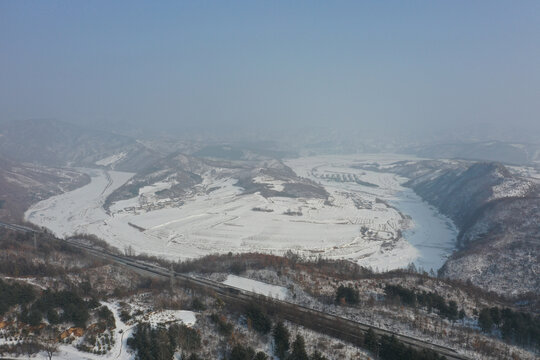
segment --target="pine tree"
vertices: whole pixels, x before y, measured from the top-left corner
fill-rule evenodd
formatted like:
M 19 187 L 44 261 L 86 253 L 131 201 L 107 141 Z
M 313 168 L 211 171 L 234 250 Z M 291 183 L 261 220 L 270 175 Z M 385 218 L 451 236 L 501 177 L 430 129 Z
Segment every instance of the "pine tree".
M 376 354 L 378 346 L 378 341 L 377 336 L 374 331 L 370 328 L 366 333 L 364 339 L 364 347 L 370 351 Z
M 493 326 L 493 322 L 489 309 L 485 308 L 481 310 L 478 320 L 478 323 L 483 332 L 487 333 L 491 332 Z
M 260 351 L 255 355 L 256 356 L 252 359 L 255 360 L 268 360 L 268 357 L 264 352 Z
M 309 360 L 309 358 L 305 349 L 305 343 L 304 339 L 301 335 L 297 335 L 295 340 L 292 345 L 292 350 L 288 360 Z
M 280 359 L 285 359 L 286 354 L 289 349 L 290 345 L 290 334 L 288 330 L 280 320 L 275 326 L 272 333 L 274 341 L 275 349 L 275 355 Z
M 250 347 L 245 347 L 239 344 L 238 344 L 233 347 L 233 348 L 229 357 L 229 360 L 249 360 L 253 359 L 255 355 L 255 351 Z
M 328 360 L 328 358 L 327 358 L 320 353 L 319 351 L 315 350 L 313 354 L 311 355 L 310 360 Z
M 495 325 L 499 326 L 501 322 L 501 313 L 498 307 L 492 307 L 490 310 L 490 315 Z
M 448 305 L 448 313 L 447 315 L 449 319 L 450 320 L 452 321 L 457 320 L 458 316 L 458 309 L 457 304 L 455 301 L 451 300 Z

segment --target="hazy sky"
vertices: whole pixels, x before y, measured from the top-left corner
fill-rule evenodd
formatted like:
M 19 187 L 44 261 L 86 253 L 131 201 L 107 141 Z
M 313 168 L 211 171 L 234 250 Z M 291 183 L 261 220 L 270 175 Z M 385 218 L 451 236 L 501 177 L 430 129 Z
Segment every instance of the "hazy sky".
M 259 129 L 301 127 L 306 125 L 327 126 L 349 130 L 388 129 L 392 132 L 426 128 L 441 132 L 467 125 L 506 128 L 536 136 L 540 128 L 540 1 L 306 1 L 170 1 L 0 1 L 0 120 L 35 118 L 53 118 L 79 123 L 112 121 L 155 129 L 162 125 L 167 128 L 229 127 Z

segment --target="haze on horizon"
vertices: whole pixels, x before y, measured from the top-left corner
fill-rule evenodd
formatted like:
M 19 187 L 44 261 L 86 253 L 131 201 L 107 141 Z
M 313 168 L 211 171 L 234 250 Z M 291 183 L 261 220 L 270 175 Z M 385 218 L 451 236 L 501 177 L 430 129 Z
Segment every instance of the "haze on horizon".
M 0 0 L 0 121 L 34 118 L 51 118 L 87 125 L 131 127 L 158 133 L 191 130 L 277 132 L 292 129 L 328 128 L 345 133 L 383 134 L 413 136 L 458 134 L 535 142 L 540 130 L 540 1 L 371 2 L 186 2 L 95 1 L 89 2 L 54 1 L 50 2 Z

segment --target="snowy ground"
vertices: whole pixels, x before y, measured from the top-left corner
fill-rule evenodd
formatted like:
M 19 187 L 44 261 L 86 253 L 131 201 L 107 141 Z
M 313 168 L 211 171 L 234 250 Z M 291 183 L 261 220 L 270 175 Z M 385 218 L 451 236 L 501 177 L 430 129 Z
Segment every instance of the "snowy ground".
M 91 183 L 81 188 L 37 203 L 26 212 L 26 220 L 47 227 L 59 236 L 87 233 L 95 234 L 121 249 L 130 245 L 138 252 L 174 259 L 199 257 L 211 253 L 242 252 L 255 251 L 281 254 L 290 249 L 304 255 L 351 259 L 363 265 L 382 270 L 404 267 L 413 262 L 427 270 L 439 268 L 452 248 L 456 232 L 450 221 L 431 208 L 410 190 L 399 185 L 405 180 L 394 174 L 362 170 L 351 166 L 374 163 L 385 166 L 395 161 L 407 159 L 401 155 L 371 155 L 309 157 L 287 161 L 287 165 L 300 175 L 322 184 L 330 194 L 330 200 L 277 197 L 265 198 L 258 194 L 241 195 L 241 189 L 235 186 L 236 179 L 219 179 L 206 174 L 200 188 L 180 206 L 149 210 L 141 204 L 152 200 L 153 192 L 166 188 L 167 184 L 156 184 L 142 189 L 138 197 L 117 202 L 111 206 L 111 213 L 107 214 L 102 207 L 107 195 L 127 181 L 133 174 L 104 170 L 86 169 L 92 179 Z M 259 177 L 256 181 L 271 184 L 279 191 L 284 183 L 271 178 Z
M 99 355 L 90 353 L 82 352 L 76 349 L 74 345 L 70 344 L 59 344 L 58 350 L 53 356 L 54 359 L 86 359 L 90 360 L 105 359 L 109 359 L 130 360 L 134 358 L 134 354 L 128 352 L 126 343 L 132 332 L 131 326 L 124 324 L 120 319 L 118 315 L 119 311 L 117 304 L 109 303 L 102 303 L 106 306 L 113 312 L 115 318 L 116 328 L 113 333 L 114 345 L 110 351 L 105 355 Z M 20 356 L 15 358 L 20 359 L 34 359 L 39 360 L 44 359 L 48 359 L 47 355 L 44 351 L 30 356 Z M 5 344 L 16 344 L 16 341 L 5 341 L 4 339 L 0 339 L 0 345 Z M 76 344 L 77 340 L 72 343 Z
M 136 355 L 129 351 L 127 345 L 127 339 L 132 336 L 134 325 L 129 325 L 122 322 L 119 317 L 120 309 L 118 303 L 109 303 L 103 302 L 102 304 L 108 307 L 112 312 L 115 318 L 116 328 L 113 333 L 114 345 L 110 351 L 105 355 L 99 355 L 80 351 L 75 348 L 76 340 L 71 344 L 60 344 L 58 347 L 58 352 L 54 354 L 53 359 L 86 359 L 90 360 L 107 359 L 132 360 Z M 159 324 L 178 323 L 183 323 L 189 326 L 195 325 L 196 319 L 196 313 L 191 311 L 179 310 L 163 310 L 161 311 L 153 312 L 145 315 L 141 321 L 148 322 L 155 325 Z M 45 352 L 41 352 L 30 357 L 32 359 L 48 359 Z M 16 344 L 16 341 L 7 341 L 0 338 L 0 344 Z M 21 356 L 17 359 L 23 359 L 28 357 Z
M 223 283 L 230 286 L 245 290 L 279 299 L 284 300 L 288 297 L 289 293 L 287 289 L 283 287 L 269 284 L 263 282 L 250 279 L 244 277 L 240 277 L 235 275 L 229 274 L 227 278 Z
M 294 169 L 297 174 L 311 179 L 322 184 L 332 195 L 341 191 L 357 195 L 365 202 L 373 206 L 377 205 L 377 198 L 383 201 L 391 207 L 385 207 L 382 213 L 374 213 L 361 220 L 373 231 L 379 230 L 377 238 L 383 238 L 379 232 L 388 231 L 393 234 L 400 229 L 403 239 L 394 242 L 390 250 L 378 241 L 363 240 L 363 249 L 360 253 L 365 254 L 367 249 L 374 249 L 374 252 L 357 260 L 361 265 L 370 266 L 375 269 L 384 270 L 407 266 L 410 262 L 426 270 L 439 269 L 453 250 L 457 233 L 457 229 L 450 219 L 425 202 L 412 190 L 401 185 L 406 179 L 392 173 L 376 172 L 360 169 L 375 163 L 380 164 L 379 168 L 384 168 L 397 161 L 418 160 L 405 155 L 393 154 L 333 156 L 323 156 L 304 158 L 288 161 L 287 165 Z M 346 181 L 335 181 L 334 175 L 346 176 Z M 363 183 L 378 185 L 378 187 L 367 186 Z M 359 182 L 351 181 L 353 175 Z
M 191 311 L 183 310 L 163 310 L 161 311 L 153 312 L 144 317 L 143 321 L 149 323 L 154 326 L 156 326 L 159 324 L 164 324 L 180 322 L 184 323 L 186 325 L 191 326 L 195 324 L 196 320 L 196 313 Z
M 127 155 L 125 152 L 120 152 L 122 153 L 115 154 L 111 156 L 107 157 L 95 162 L 96 165 L 107 166 L 112 165 L 122 159 Z

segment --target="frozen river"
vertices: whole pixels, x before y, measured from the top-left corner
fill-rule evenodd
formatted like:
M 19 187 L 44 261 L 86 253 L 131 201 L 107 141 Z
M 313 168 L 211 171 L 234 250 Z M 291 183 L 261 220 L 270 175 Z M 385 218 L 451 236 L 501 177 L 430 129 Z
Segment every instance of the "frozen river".
M 457 235 L 457 229 L 451 220 L 445 216 L 440 214 L 437 210 L 425 202 L 415 193 L 411 189 L 406 189 L 398 194 L 397 199 L 392 202 L 402 213 L 411 217 L 412 221 L 410 228 L 406 229 L 403 233 L 404 238 L 419 251 L 419 255 L 414 262 L 417 268 L 422 268 L 427 271 L 432 269 L 435 271 L 443 265 L 447 257 L 453 252 Z
M 94 234 L 120 249 L 131 245 L 137 252 L 174 259 L 191 258 L 216 253 L 257 251 L 278 254 L 282 254 L 290 249 L 308 257 L 324 256 L 330 258 L 348 259 L 378 270 L 384 270 L 405 267 L 412 263 L 427 270 L 440 268 L 453 249 L 457 231 L 450 221 L 424 202 L 411 190 L 400 185 L 406 180 L 394 174 L 362 170 L 361 165 L 375 162 L 384 164 L 403 159 L 400 155 L 354 156 L 309 157 L 285 161 L 298 175 L 309 178 L 325 187 L 330 195 L 330 203 L 317 199 L 265 198 L 257 194 L 242 195 L 234 179 L 217 179 L 205 176 L 199 193 L 185 201 L 183 205 L 150 211 L 126 211 L 127 205 L 131 209 L 137 198 L 117 203 L 109 214 L 101 207 L 108 195 L 127 181 L 134 174 L 96 169 L 83 169 L 92 177 L 89 184 L 73 191 L 44 200 L 32 206 L 25 214 L 28 221 L 47 228 L 61 237 L 82 233 Z M 301 216 L 288 216 L 283 213 L 290 209 L 299 210 Z M 252 211 L 257 207 L 271 208 L 271 212 Z

